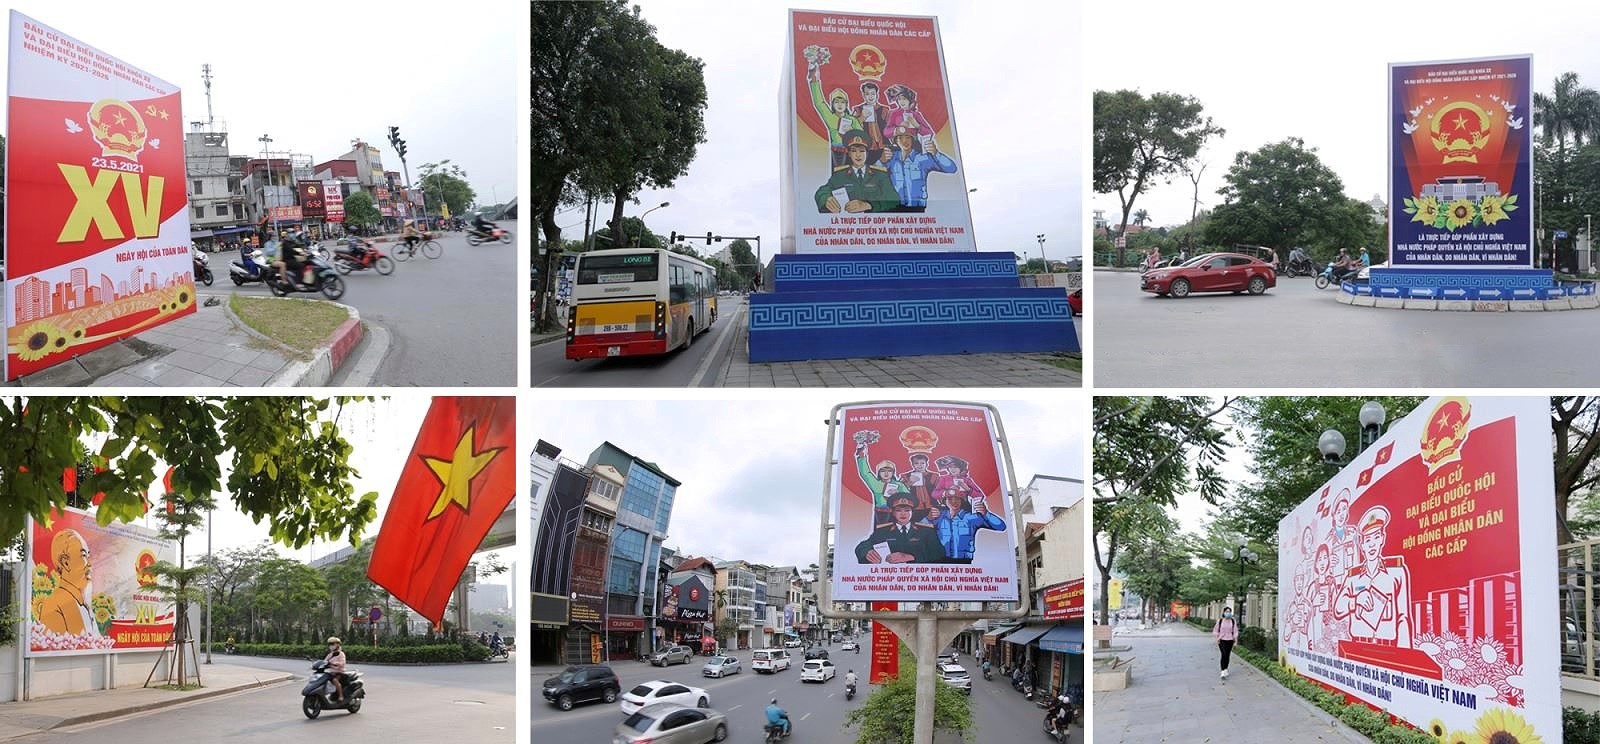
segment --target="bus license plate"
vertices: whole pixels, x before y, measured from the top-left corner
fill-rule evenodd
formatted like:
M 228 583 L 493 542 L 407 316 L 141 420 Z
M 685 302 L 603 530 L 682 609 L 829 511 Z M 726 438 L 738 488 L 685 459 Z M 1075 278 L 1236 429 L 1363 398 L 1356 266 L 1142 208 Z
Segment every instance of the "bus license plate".
M 600 326 L 599 333 L 611 333 L 628 332 L 634 330 L 634 325 L 630 323 L 626 324 L 604 324 Z
M 615 357 L 621 355 L 621 346 L 608 346 L 607 349 L 607 357 Z

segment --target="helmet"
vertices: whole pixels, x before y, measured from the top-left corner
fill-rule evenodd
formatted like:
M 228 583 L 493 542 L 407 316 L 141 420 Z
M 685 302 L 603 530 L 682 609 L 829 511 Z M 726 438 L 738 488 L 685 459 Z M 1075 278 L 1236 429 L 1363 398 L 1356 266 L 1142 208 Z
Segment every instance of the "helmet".
M 778 700 L 775 696 L 771 701 L 770 705 L 771 704 L 774 705 L 778 704 Z
M 337 636 L 333 637 L 329 637 L 326 642 L 329 644 L 341 644 L 341 640 Z

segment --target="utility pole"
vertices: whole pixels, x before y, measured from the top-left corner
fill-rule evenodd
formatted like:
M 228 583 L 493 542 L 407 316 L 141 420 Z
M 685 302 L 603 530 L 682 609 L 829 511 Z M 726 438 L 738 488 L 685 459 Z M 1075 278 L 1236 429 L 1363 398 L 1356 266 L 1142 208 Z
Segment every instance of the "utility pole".
M 207 103 L 207 128 L 210 132 L 213 123 L 211 89 L 211 66 L 207 63 L 202 65 L 202 78 L 204 82 L 205 92 Z
M 267 187 L 271 186 L 272 176 L 272 171 L 268 146 L 273 141 L 268 134 L 263 134 L 259 139 L 263 144 L 263 160 L 267 170 L 266 184 L 262 189 L 262 206 L 272 215 L 271 207 L 266 204 Z M 277 231 L 277 221 L 275 216 L 273 216 L 273 229 L 274 235 Z M 265 245 L 261 247 L 265 251 Z

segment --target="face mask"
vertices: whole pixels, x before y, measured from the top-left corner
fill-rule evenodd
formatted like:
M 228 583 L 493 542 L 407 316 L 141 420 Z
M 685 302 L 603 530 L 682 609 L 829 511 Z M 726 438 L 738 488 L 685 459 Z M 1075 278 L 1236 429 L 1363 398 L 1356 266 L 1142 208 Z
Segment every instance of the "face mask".
M 1223 614 L 1225 618 L 1231 618 L 1233 617 L 1233 613 L 1231 612 L 1227 612 Z

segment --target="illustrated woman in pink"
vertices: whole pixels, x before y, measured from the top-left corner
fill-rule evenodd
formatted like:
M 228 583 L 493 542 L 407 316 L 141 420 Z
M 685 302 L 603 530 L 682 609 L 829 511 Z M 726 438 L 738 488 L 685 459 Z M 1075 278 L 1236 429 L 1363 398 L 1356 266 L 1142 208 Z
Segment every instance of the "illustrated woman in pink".
M 919 137 L 931 137 L 935 132 L 916 106 L 917 93 L 905 85 L 896 84 L 889 87 L 886 92 L 893 105 L 888 111 L 886 119 L 885 135 L 891 139 L 898 136 L 903 130 L 914 134 Z

